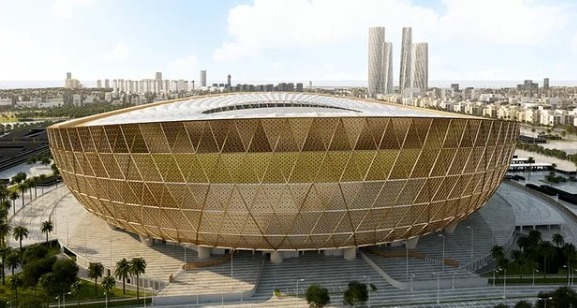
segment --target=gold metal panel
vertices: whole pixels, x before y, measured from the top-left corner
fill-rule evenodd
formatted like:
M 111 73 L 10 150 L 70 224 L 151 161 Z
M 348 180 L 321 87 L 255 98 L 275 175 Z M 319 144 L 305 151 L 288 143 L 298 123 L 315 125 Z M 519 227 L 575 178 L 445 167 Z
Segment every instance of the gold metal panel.
M 67 186 L 87 209 L 119 227 L 148 236 L 196 244 L 263 249 L 309 249 L 369 245 L 415 236 L 438 230 L 478 209 L 494 191 L 506 169 L 514 149 L 518 123 L 481 119 L 360 117 L 356 118 L 308 118 L 240 119 L 79 127 L 48 128 L 52 153 Z

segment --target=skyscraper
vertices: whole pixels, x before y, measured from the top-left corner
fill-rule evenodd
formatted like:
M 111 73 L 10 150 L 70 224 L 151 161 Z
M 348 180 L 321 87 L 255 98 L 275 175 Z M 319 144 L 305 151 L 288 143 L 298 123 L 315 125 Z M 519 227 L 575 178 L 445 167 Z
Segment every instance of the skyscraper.
M 155 72 L 155 79 L 158 80 L 162 80 L 162 72 Z
M 368 62 L 368 92 L 370 97 L 374 97 L 378 94 L 384 93 L 384 89 L 383 62 L 383 51 L 385 40 L 385 27 L 371 27 L 369 30 L 369 39 Z
M 383 71 L 386 75 L 384 86 L 385 86 L 385 93 L 393 93 L 394 89 L 393 78 L 393 48 L 391 42 L 385 42 L 383 50 L 383 59 L 385 60 L 383 63 Z
M 206 77 L 206 70 L 201 70 L 200 73 L 200 86 L 202 87 L 206 87 L 207 82 Z
M 400 66 L 400 72 L 399 89 L 401 92 L 412 85 L 411 75 L 412 61 L 412 28 L 408 27 L 404 27 L 402 31 L 401 59 Z
M 388 42 L 385 42 L 385 27 L 372 27 L 369 28 L 368 79 L 368 88 L 369 96 L 374 97 L 378 94 L 392 93 L 393 89 L 392 78 L 392 43 Z
M 545 90 L 549 90 L 549 78 L 544 78 L 543 83 L 543 89 Z
M 412 58 L 411 75 L 410 73 L 412 82 L 411 87 L 418 88 L 422 94 L 428 90 L 428 43 L 416 43 L 412 45 Z

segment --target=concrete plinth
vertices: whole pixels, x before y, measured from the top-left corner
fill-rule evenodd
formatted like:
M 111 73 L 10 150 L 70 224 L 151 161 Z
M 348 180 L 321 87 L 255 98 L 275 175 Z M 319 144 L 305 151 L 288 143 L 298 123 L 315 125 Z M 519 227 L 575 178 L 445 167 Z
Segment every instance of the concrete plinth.
M 405 244 L 407 249 L 416 249 L 418 243 L 419 237 L 413 237 L 413 238 L 406 240 L 406 242 Z
M 147 246 L 149 247 L 153 246 L 154 242 L 154 240 L 152 238 L 140 235 L 139 237 L 141 242 L 142 243 Z
M 210 258 L 211 254 L 211 248 L 207 247 L 199 247 L 201 246 L 197 247 L 198 258 L 201 259 L 206 259 Z
M 271 255 L 270 257 L 271 263 L 275 264 L 279 264 L 283 262 L 283 257 L 281 253 L 277 251 L 273 251 L 272 253 L 271 251 Z
M 459 223 L 453 223 L 449 225 L 443 230 L 447 233 L 452 234 L 455 230 L 458 224 Z
M 345 260 L 350 261 L 355 260 L 356 256 L 356 247 L 352 247 L 354 248 L 347 248 L 343 249 L 343 256 Z

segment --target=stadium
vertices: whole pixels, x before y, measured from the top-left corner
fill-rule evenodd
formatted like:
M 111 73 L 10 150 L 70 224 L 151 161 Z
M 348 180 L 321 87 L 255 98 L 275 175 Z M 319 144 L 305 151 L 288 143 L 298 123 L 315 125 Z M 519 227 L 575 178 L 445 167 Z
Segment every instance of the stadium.
M 143 238 L 195 244 L 202 258 L 202 248 L 216 248 L 277 251 L 324 250 L 337 249 L 345 251 L 359 247 L 414 239 L 455 225 L 480 208 L 495 191 L 508 167 L 514 151 L 519 129 L 518 123 L 415 108 L 373 101 L 299 93 L 274 92 L 218 95 L 154 103 L 68 121 L 51 126 L 48 130 L 50 148 L 66 185 L 85 208 L 111 225 L 139 235 Z

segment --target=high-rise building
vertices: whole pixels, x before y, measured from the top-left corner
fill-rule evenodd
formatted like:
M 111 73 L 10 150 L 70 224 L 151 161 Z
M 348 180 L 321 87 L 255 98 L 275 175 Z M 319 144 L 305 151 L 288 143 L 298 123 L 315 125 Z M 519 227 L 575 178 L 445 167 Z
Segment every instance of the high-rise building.
M 162 80 L 162 72 L 155 72 L 155 79 L 158 80 Z
M 545 90 L 549 90 L 549 78 L 544 78 L 543 83 L 543 89 Z
M 392 43 L 388 42 L 385 42 L 385 27 L 371 27 L 369 29 L 368 80 L 368 88 L 369 96 L 375 97 L 379 94 L 392 93 L 393 89 L 392 66 Z
M 231 76 L 232 75 L 228 74 L 227 79 L 227 88 L 230 88 L 231 86 Z
M 386 74 L 385 77 L 384 83 L 385 89 L 385 93 L 389 94 L 393 93 L 394 89 L 393 76 L 393 48 L 391 42 L 385 42 L 383 50 L 383 60 L 384 58 L 383 67 L 382 71 Z
M 412 83 L 411 77 L 412 59 L 412 28 L 408 27 L 404 27 L 402 31 L 401 55 L 400 70 L 399 90 L 402 92 L 405 89 L 411 87 Z
M 200 86 L 202 87 L 206 87 L 207 84 L 206 73 L 207 75 L 206 70 L 201 70 L 200 73 Z
M 369 27 L 368 66 L 368 90 L 369 96 L 374 97 L 378 94 L 384 93 L 385 89 L 383 66 L 384 59 L 383 58 L 384 52 L 383 52 L 385 40 L 385 27 Z
M 97 87 L 98 89 L 102 88 L 102 82 L 99 78 L 99 80 L 97 80 Z
M 109 79 L 105 79 L 105 80 L 104 84 L 106 89 L 109 89 L 110 87 L 110 83 Z
M 66 79 L 72 79 L 72 73 L 71 72 L 67 72 L 66 75 Z
M 419 89 L 422 94 L 428 90 L 428 43 L 416 43 L 412 45 L 412 55 L 411 78 L 412 82 L 411 87 Z

